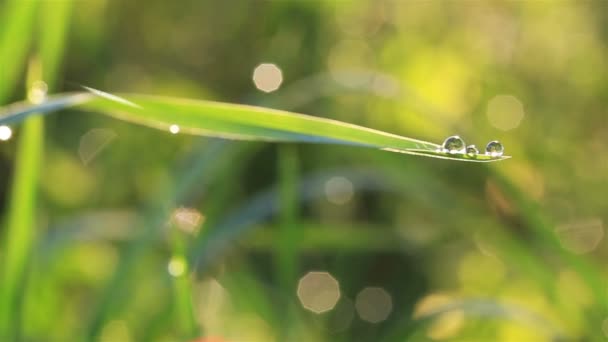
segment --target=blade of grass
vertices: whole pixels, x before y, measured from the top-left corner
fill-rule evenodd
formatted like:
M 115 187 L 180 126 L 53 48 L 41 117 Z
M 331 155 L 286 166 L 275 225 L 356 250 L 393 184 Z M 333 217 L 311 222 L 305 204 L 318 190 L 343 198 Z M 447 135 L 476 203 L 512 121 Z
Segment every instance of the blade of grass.
M 37 0 L 24 1 L 20 0 L 10 0 L 2 6 L 0 21 L 2 28 L 0 31 L 0 103 L 3 103 L 10 96 L 13 89 L 26 62 L 26 57 L 28 49 L 30 45 L 35 15 L 38 4 Z
M 275 241 L 275 245 L 277 268 L 277 273 L 282 292 L 287 296 L 287 300 L 289 301 L 294 290 L 298 269 L 298 251 L 299 229 L 297 221 L 298 202 L 298 160 L 297 147 L 293 144 L 285 144 L 278 147 L 278 161 L 280 208 L 280 223 L 279 238 Z M 281 304 L 287 310 L 285 319 L 282 322 L 280 331 L 282 340 L 289 340 L 296 336 L 289 336 L 291 325 L 294 317 L 296 316 L 288 302 Z
M 37 192 L 44 140 L 44 125 L 43 118 L 38 116 L 26 119 L 20 138 L 8 217 L 5 280 L 2 292 L 2 306 L 0 316 L 2 333 L 11 338 L 21 338 L 23 326 L 22 322 L 29 321 L 25 304 L 27 300 L 33 300 L 27 290 L 28 266 L 36 238 L 36 220 Z M 32 89 L 35 83 L 42 80 L 46 81 L 45 88 L 37 89 L 45 92 L 54 87 L 59 61 L 62 55 L 67 15 L 72 1 L 63 1 L 58 3 L 45 3 L 44 6 L 53 6 L 38 12 L 42 17 L 37 50 L 41 60 L 32 59 L 28 69 L 27 89 Z M 33 28 L 33 21 L 38 5 L 37 1 L 19 2 L 16 6 L 29 14 L 19 32 L 28 36 L 23 37 L 14 32 L 5 39 L 14 42 L 29 39 Z M 25 56 L 26 50 L 13 52 L 11 58 L 15 59 L 15 64 Z M 32 95 L 30 101 L 36 105 L 42 100 Z M 14 68 L 9 77 L 16 77 L 18 68 Z M 4 49 L 10 45 L 3 44 Z
M 415 155 L 444 159 L 478 162 L 489 162 L 507 159 L 509 156 L 493 157 L 482 154 L 472 157 L 465 154 L 448 154 L 438 151 L 439 145 L 434 143 L 397 135 L 339 121 L 290 112 L 252 106 L 208 101 L 141 95 L 114 95 L 95 91 L 96 97 L 80 105 L 83 109 L 109 115 L 118 119 L 167 131 L 174 130 L 185 133 L 231 139 L 274 141 L 279 142 L 296 142 L 353 145 Z M 7 122 L 19 116 L 24 116 L 25 111 L 34 112 L 32 108 L 18 106 L 18 110 L 5 110 L 0 113 L 0 123 Z M 38 108 L 39 112 L 59 109 L 55 108 Z M 66 106 L 76 105 L 65 101 Z
M 277 258 L 277 270 L 280 283 L 285 291 L 290 291 L 293 287 L 297 271 L 297 252 L 298 236 L 297 221 L 298 193 L 297 189 L 298 179 L 298 159 L 296 146 L 289 144 L 279 146 L 278 155 L 279 182 L 280 230 L 279 237 L 275 243 Z
M 11 203 L 9 208 L 5 239 L 3 241 L 3 264 L 2 276 L 3 281 L 0 287 L 0 339 L 6 340 L 14 338 L 14 318 L 16 311 L 16 292 L 18 284 L 23 277 L 23 269 L 31 240 L 31 230 L 20 231 L 21 227 L 30 225 L 31 216 L 20 217 L 32 211 L 34 204 L 31 200 L 35 187 L 32 181 L 36 178 L 39 147 L 41 137 L 39 133 L 42 129 L 41 123 L 38 118 L 25 126 L 19 142 L 17 163 L 15 169 L 16 178 L 13 182 L 11 192 Z M 19 0 L 12 0 L 5 3 L 2 7 L 2 29 L 0 33 L 0 103 L 4 102 L 11 94 L 12 90 L 25 63 L 25 57 L 30 44 L 34 15 L 38 5 L 37 1 L 23 2 Z
M 11 191 L 5 246 L 5 254 L 2 287 L 0 293 L 0 338 L 8 340 L 17 339 L 20 328 L 19 317 L 21 313 L 21 292 L 27 272 L 29 258 L 35 237 L 34 228 L 36 217 L 37 189 L 41 160 L 43 141 L 43 124 L 42 117 L 31 117 L 25 123 L 18 144 L 17 157 Z M 28 84 L 32 84 L 40 75 L 40 66 L 33 62 L 30 68 L 30 79 Z
M 70 21 L 73 4 L 73 0 L 63 0 L 61 1 L 42 1 L 40 6 L 41 10 L 40 12 L 42 25 L 40 30 L 41 37 L 39 44 L 40 57 L 44 66 L 42 78 L 49 86 L 49 90 L 53 90 L 56 84 L 59 67 L 64 55 L 66 40 L 66 34 Z
M 169 272 L 172 277 L 174 302 L 175 304 L 175 321 L 177 324 L 178 333 L 181 339 L 193 339 L 200 335 L 200 330 L 197 325 L 196 319 L 194 315 L 194 309 L 192 303 L 192 294 L 190 274 L 190 266 L 186 258 L 187 252 L 187 237 L 173 224 L 171 227 L 171 243 L 172 255 L 169 264 Z
M 532 327 L 544 333 L 551 340 L 564 340 L 564 334 L 560 327 L 557 326 L 543 317 L 532 312 L 523 307 L 510 304 L 506 304 L 491 300 L 475 298 L 470 298 L 452 302 L 442 306 L 432 311 L 425 314 L 417 319 L 399 325 L 398 329 L 389 332 L 382 341 L 402 341 L 406 340 L 426 326 L 429 322 L 447 312 L 460 311 L 467 316 L 489 319 L 497 319 L 495 318 L 507 319 L 525 325 Z

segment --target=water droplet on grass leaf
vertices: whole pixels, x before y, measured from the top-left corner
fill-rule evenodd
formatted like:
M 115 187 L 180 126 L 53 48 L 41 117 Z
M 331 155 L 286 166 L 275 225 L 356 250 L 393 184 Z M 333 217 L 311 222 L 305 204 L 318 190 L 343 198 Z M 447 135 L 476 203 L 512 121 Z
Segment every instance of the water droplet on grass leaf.
M 466 149 L 465 148 L 466 145 L 463 139 L 458 136 L 451 136 L 447 138 L 446 138 L 442 145 L 443 149 L 442 153 L 443 152 L 451 154 L 461 154 L 465 153 Z
M 472 157 L 476 156 L 479 152 L 479 151 L 475 145 L 468 145 L 466 149 L 466 154 L 471 157 Z
M 486 155 L 488 155 L 492 157 L 499 157 L 503 155 L 504 151 L 504 146 L 498 141 L 492 141 L 487 144 L 486 149 Z

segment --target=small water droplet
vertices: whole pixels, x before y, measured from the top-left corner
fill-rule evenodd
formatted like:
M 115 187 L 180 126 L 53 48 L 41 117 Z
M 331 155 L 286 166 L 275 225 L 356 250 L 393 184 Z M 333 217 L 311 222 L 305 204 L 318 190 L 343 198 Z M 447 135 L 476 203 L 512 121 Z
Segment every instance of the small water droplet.
M 466 151 L 465 147 L 466 145 L 463 139 L 458 136 L 451 136 L 447 138 L 446 138 L 442 145 L 443 149 L 443 152 L 451 154 L 464 154 Z
M 35 104 L 39 104 L 45 101 L 48 89 L 48 87 L 46 83 L 42 81 L 34 81 L 28 92 L 28 100 L 33 103 Z
M 471 157 L 472 157 L 476 156 L 479 152 L 479 151 L 475 145 L 468 145 L 466 149 L 466 154 Z
M 488 155 L 492 157 L 499 157 L 503 155 L 504 151 L 504 146 L 498 141 L 492 141 L 487 144 L 486 149 L 486 155 Z

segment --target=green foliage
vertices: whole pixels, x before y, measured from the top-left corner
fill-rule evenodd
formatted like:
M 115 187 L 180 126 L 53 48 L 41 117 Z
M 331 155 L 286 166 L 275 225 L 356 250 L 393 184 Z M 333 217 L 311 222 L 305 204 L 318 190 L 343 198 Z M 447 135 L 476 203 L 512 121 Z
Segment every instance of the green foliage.
M 604 174 L 606 48 L 607 31 L 602 29 L 608 14 L 600 3 L 544 3 L 534 2 L 455 4 L 432 1 L 270 2 L 38 1 L 0 0 L 0 126 L 0 139 L 0 193 L 4 198 L 0 230 L 0 340 L 115 341 L 385 341 L 424 340 L 483 341 L 604 340 L 608 333 Z M 449 160 L 483 162 L 505 160 L 481 154 L 474 157 L 438 152 L 439 142 L 455 133 L 478 146 L 498 138 L 515 158 L 503 163 L 454 163 Z M 40 79 L 48 84 L 49 96 L 39 104 L 31 91 Z M 298 282 L 310 271 L 330 273 L 310 283 Z M 270 74 L 255 76 L 261 63 L 274 63 Z

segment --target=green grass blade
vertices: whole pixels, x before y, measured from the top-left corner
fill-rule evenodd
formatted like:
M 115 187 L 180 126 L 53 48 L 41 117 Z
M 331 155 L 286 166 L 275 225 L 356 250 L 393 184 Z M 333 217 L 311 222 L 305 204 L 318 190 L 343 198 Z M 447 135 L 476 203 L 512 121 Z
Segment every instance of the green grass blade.
M 423 315 L 416 320 L 397 325 L 397 329 L 390 331 L 383 340 L 386 341 L 404 341 L 423 328 L 434 319 L 447 312 L 458 310 L 468 317 L 475 317 L 483 319 L 503 319 L 515 322 L 522 325 L 531 327 L 547 335 L 548 340 L 564 340 L 565 338 L 560 328 L 544 317 L 528 310 L 524 307 L 512 304 L 506 304 L 489 299 L 477 298 L 469 298 L 452 302 L 444 305 L 430 312 Z
M 13 89 L 25 64 L 26 60 L 27 51 L 30 45 L 35 15 L 38 4 L 38 0 L 21 1 L 23 0 L 10 0 L 0 7 L 0 21 L 1 25 L 0 36 L 0 103 L 2 103 L 10 96 Z
M 27 276 L 29 263 L 36 237 L 36 214 L 38 181 L 42 162 L 44 127 L 43 117 L 37 116 L 26 119 L 19 141 L 14 177 L 12 185 L 5 243 L 5 252 L 3 282 L 0 292 L 0 337 L 9 339 L 20 338 L 22 326 L 20 318 L 23 312 L 22 303 L 27 294 L 24 285 Z M 1 64 L 12 69 L 0 81 L 0 99 L 10 94 L 10 87 L 18 75 L 20 64 L 24 63 L 36 11 L 39 1 L 11 1 L 8 13 L 11 20 L 0 41 L 0 56 L 9 60 L 2 60 Z M 71 1 L 64 1 L 59 4 L 52 3 L 53 8 L 41 12 L 44 29 L 40 33 L 39 44 L 40 60 L 33 59 L 28 68 L 28 88 L 43 78 L 52 88 L 61 54 L 66 28 L 65 24 Z M 45 6 L 51 6 L 49 1 Z
M 74 106 L 91 100 L 94 97 L 90 94 L 80 92 L 76 93 L 67 93 L 55 96 L 49 96 L 46 101 L 40 104 L 34 105 L 27 101 L 17 102 L 7 106 L 0 108 L 0 124 L 3 125 L 18 123 L 33 115 L 42 115 Z
M 279 192 L 280 199 L 279 203 L 280 219 L 280 237 L 276 246 L 277 260 L 277 267 L 279 282 L 284 288 L 287 291 L 291 289 L 295 283 L 297 268 L 297 255 L 298 233 L 297 225 L 298 199 L 298 158 L 296 146 L 292 145 L 279 146 L 278 154 Z
M 490 162 L 509 158 L 508 156 L 496 157 L 487 156 L 482 154 L 472 157 L 464 155 L 437 152 L 439 145 L 434 143 L 401 136 L 364 127 L 329 119 L 261 107 L 209 101 L 142 95 L 114 95 L 87 88 L 97 96 L 87 101 L 71 93 L 70 99 L 59 96 L 54 98 L 54 106 L 48 107 L 32 108 L 16 104 L 16 108 L 0 111 L 0 123 L 13 121 L 30 113 L 51 111 L 85 102 L 82 106 L 85 110 L 100 112 L 122 120 L 167 131 L 174 130 L 184 133 L 233 139 L 285 142 L 298 142 L 355 145 L 394 152 L 445 159 L 478 162 Z
M 9 340 L 14 337 L 13 333 L 16 328 L 16 316 L 20 285 L 23 280 L 30 250 L 33 244 L 35 216 L 33 215 L 36 206 L 37 182 L 41 164 L 41 159 L 43 135 L 43 123 L 41 117 L 32 117 L 25 123 L 21 135 L 17 152 L 17 160 L 10 198 L 11 198 L 8 214 L 7 234 L 5 238 L 5 256 L 3 268 L 3 280 L 0 293 L 0 339 Z

